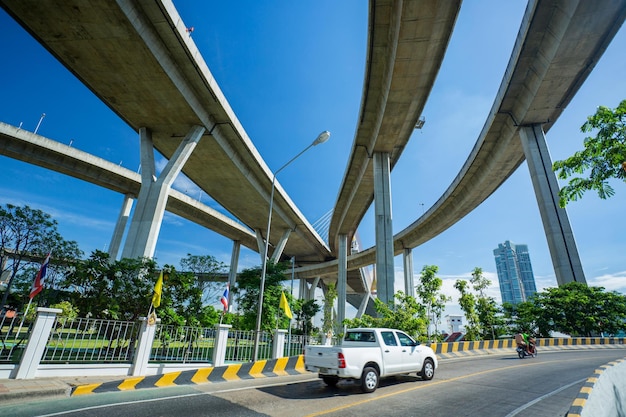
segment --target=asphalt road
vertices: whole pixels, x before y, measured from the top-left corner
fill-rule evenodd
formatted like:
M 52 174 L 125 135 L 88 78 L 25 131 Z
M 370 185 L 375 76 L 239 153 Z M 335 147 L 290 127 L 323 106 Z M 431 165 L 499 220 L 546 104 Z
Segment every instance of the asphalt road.
M 313 374 L 222 383 L 138 390 L 130 392 L 108 393 L 16 406 L 11 408 L 0 407 L 0 414 L 8 416 L 131 416 L 135 417 L 182 416 L 290 416 L 360 416 L 478 416 L 511 417 L 515 416 L 552 417 L 565 415 L 586 379 L 599 367 L 609 362 L 626 356 L 626 349 L 595 349 L 580 351 L 563 351 L 540 354 L 537 358 L 518 359 L 516 355 L 474 357 L 470 359 L 441 361 L 433 381 L 424 381 L 413 375 L 383 380 L 378 390 L 371 394 L 363 394 L 356 383 L 342 382 L 334 388 L 327 387 Z

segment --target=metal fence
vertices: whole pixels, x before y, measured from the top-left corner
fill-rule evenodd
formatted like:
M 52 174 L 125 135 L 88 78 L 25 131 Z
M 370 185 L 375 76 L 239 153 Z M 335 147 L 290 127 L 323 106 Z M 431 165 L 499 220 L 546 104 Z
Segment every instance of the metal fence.
M 0 318 L 0 363 L 6 363 L 17 364 L 20 360 L 28 340 L 29 329 L 28 324 L 22 324 L 22 316 L 17 314 L 13 310 L 12 314 L 7 313 Z
M 155 336 L 150 357 L 150 362 L 176 362 L 180 363 L 201 362 L 211 362 L 215 343 L 215 329 L 195 327 L 166 325 L 157 325 L 155 332 Z
M 255 331 L 230 330 L 228 336 L 225 358 L 226 362 L 248 362 L 253 360 L 254 354 Z M 271 359 L 272 355 L 272 343 L 273 341 L 271 332 L 261 332 L 259 338 L 258 353 L 257 358 L 262 360 L 265 359 Z
M 132 363 L 141 326 L 140 322 L 79 318 L 72 320 L 57 316 L 45 348 L 41 363 Z M 215 345 L 216 329 L 184 326 L 163 325 L 157 324 L 149 361 L 153 363 L 212 363 Z M 0 363 L 19 363 L 29 336 L 29 323 L 20 328 L 21 317 L 3 316 L 0 320 Z M 253 361 L 254 354 L 255 331 L 232 330 L 228 331 L 228 338 L 224 361 L 238 363 Z M 299 335 L 285 336 L 284 347 L 284 356 L 293 356 L 302 354 L 305 345 L 315 339 Z M 260 332 L 257 359 L 272 359 L 274 332 Z
M 68 362 L 77 363 L 131 363 L 137 342 L 140 326 L 138 322 L 80 318 L 73 320 L 57 317 L 44 352 L 41 363 L 64 363 Z
M 315 343 L 316 338 L 311 336 L 297 335 L 291 335 L 285 338 L 284 356 L 295 356 L 303 354 L 304 346 L 311 343 L 311 342 Z

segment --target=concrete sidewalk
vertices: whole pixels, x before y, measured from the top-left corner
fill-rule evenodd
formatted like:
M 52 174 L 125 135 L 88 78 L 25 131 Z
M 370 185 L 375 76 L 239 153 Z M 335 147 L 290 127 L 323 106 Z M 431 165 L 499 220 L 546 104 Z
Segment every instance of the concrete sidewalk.
M 77 386 L 88 384 L 120 380 L 127 378 L 129 376 L 123 375 L 121 376 L 104 376 L 82 377 L 65 377 L 45 378 L 23 379 L 0 379 L 0 406 L 17 403 L 31 401 L 38 399 L 61 398 L 69 398 L 73 388 Z

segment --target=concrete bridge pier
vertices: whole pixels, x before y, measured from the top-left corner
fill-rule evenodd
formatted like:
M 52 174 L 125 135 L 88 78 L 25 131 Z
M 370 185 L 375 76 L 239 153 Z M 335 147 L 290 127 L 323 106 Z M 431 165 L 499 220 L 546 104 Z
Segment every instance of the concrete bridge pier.
M 388 303 L 394 301 L 394 255 L 392 221 L 391 191 L 390 172 L 390 154 L 385 152 L 375 152 L 373 156 L 374 184 L 374 190 L 376 249 L 376 264 L 377 296 L 383 303 Z
M 136 207 L 122 254 L 122 258 L 153 257 L 159 232 L 161 226 L 167 200 L 171 186 L 195 148 L 205 130 L 205 126 L 194 126 L 190 130 L 168 162 L 157 179 L 156 174 L 153 145 L 151 133 L 146 127 L 140 129 L 140 143 L 142 172 L 141 177 L 142 183 Z
M 573 232 L 565 209 L 559 206 L 559 187 L 556 176 L 552 168 L 552 163 L 542 127 L 539 123 L 528 126 L 521 126 L 519 133 L 537 200 L 557 280 L 558 286 L 571 282 L 587 283 L 586 282 Z
M 411 296 L 415 297 L 415 289 L 414 278 L 413 263 L 412 248 L 405 248 L 403 252 L 404 277 L 405 285 L 405 294 Z
M 337 292 L 337 306 L 336 327 L 335 332 L 340 333 L 343 327 L 342 322 L 346 318 L 347 290 L 347 260 L 349 244 L 348 243 L 348 235 L 343 234 L 339 235 L 338 244 L 338 269 L 337 284 L 336 288 Z
M 231 260 L 228 281 L 230 288 L 234 288 L 236 284 L 236 280 L 238 267 L 238 259 L 239 261 L 241 242 L 236 240 L 233 242 L 233 246 L 231 256 Z M 229 309 L 232 304 L 232 291 L 228 291 L 228 303 Z
M 130 214 L 134 200 L 134 196 L 129 194 L 125 195 L 121 210 L 111 239 L 108 252 L 111 263 L 117 259 L 123 238 L 124 233 Z

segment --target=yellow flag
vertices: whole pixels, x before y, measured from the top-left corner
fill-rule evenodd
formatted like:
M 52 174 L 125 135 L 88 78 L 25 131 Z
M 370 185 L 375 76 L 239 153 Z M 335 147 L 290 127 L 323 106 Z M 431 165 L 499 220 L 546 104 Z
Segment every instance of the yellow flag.
M 152 298 L 152 304 L 155 308 L 160 307 L 163 282 L 163 274 L 162 270 L 160 274 L 154 289 L 154 294 Z
M 284 312 L 285 315 L 291 320 L 293 316 L 291 310 L 284 292 L 281 293 L 281 298 L 279 306 Z

